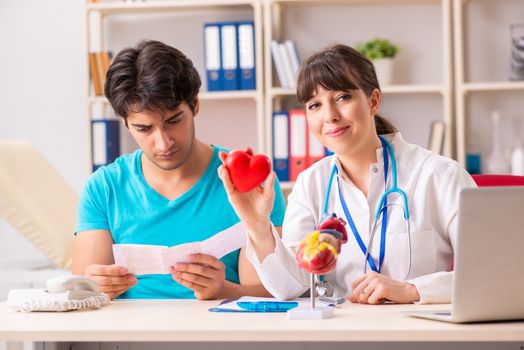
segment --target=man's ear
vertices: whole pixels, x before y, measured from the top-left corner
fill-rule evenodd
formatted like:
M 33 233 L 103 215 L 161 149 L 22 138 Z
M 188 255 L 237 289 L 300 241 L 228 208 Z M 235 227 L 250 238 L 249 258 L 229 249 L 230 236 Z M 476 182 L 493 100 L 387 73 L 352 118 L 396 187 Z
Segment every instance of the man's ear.
M 199 111 L 199 100 L 198 96 L 199 95 L 195 96 L 194 103 L 194 115 L 195 117 L 198 113 Z
M 379 90 L 378 89 L 374 89 L 372 92 L 371 96 L 369 98 L 370 104 L 371 114 L 374 115 L 378 114 L 380 107 L 381 98 L 381 94 Z

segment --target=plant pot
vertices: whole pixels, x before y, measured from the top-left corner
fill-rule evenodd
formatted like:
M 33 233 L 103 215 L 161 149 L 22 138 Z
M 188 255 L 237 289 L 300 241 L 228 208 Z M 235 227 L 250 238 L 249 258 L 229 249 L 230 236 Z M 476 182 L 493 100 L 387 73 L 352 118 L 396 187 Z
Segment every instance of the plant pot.
M 372 61 L 375 67 L 379 84 L 381 87 L 392 84 L 394 62 L 393 58 L 383 58 L 381 59 L 377 59 Z

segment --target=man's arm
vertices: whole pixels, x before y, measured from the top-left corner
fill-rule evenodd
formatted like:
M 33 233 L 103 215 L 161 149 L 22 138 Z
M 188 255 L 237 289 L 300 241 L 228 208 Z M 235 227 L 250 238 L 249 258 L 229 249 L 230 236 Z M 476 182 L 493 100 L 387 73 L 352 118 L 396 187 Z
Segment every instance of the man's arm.
M 109 265 L 114 264 L 112 249 L 113 240 L 110 231 L 106 230 L 93 230 L 91 231 L 82 231 L 77 233 L 74 240 L 74 246 L 72 266 L 72 270 L 73 274 L 84 275 L 86 267 L 93 264 Z
M 240 285 L 237 285 L 239 296 L 247 295 L 252 296 L 271 297 L 271 295 L 265 288 L 262 284 L 258 275 L 254 267 L 249 261 L 246 256 L 245 252 L 246 248 L 245 247 L 241 249 L 239 257 L 238 267 L 239 271 Z M 275 227 L 281 237 L 282 235 L 282 226 Z
M 101 291 L 106 293 L 113 298 L 123 293 L 137 283 L 135 276 L 128 273 L 126 268 L 114 265 L 114 260 L 112 250 L 113 239 L 110 232 L 106 230 L 79 231 L 74 240 L 74 248 L 72 268 L 73 274 L 84 275 L 98 283 Z

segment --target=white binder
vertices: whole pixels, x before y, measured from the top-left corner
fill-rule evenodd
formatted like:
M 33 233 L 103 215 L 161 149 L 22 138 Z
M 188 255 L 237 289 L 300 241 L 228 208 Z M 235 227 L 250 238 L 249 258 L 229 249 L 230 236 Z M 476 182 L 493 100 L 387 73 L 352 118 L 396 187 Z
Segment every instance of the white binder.
M 255 64 L 255 51 L 254 28 L 254 22 L 240 22 L 238 25 L 238 40 L 239 62 L 240 71 L 239 75 L 240 87 L 241 90 L 252 90 L 256 89 Z
M 221 26 L 221 40 L 222 68 L 223 72 L 222 81 L 224 90 L 238 90 L 239 86 L 238 81 L 238 52 L 237 27 L 235 23 L 223 23 Z
M 278 42 L 272 39 L 271 44 L 271 49 L 273 60 L 273 61 L 277 74 L 281 87 L 286 88 L 290 86 L 290 84 L 288 81 L 284 68 L 284 64 L 281 55 Z
M 294 79 L 293 81 L 296 82 L 300 63 L 297 52 L 296 47 L 293 41 L 291 40 L 287 40 L 284 42 L 285 48 L 286 46 L 286 51 L 290 60 L 292 72 Z
M 284 87 L 290 88 L 294 88 L 296 85 L 296 78 L 292 67 L 291 58 L 288 53 L 286 47 L 284 43 L 279 43 L 278 46 L 284 69 L 284 73 L 286 77 L 287 85 Z
M 205 64 L 207 87 L 207 91 L 218 91 L 222 90 L 222 85 L 220 79 L 221 63 L 220 46 L 220 25 L 217 23 L 209 23 L 204 25 L 205 54 Z

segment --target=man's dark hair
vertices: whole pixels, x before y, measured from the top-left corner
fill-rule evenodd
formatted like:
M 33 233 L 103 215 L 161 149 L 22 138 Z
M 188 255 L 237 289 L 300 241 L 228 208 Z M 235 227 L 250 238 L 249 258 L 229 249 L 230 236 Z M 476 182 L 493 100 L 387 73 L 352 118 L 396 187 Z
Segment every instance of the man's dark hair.
M 188 104 L 192 111 L 195 112 L 195 100 L 201 85 L 201 79 L 191 60 L 178 50 L 158 41 L 145 40 L 139 42 L 135 48 L 126 48 L 120 51 L 113 61 L 107 73 L 105 87 L 105 95 L 112 106 L 117 116 L 124 118 L 127 126 L 127 117 L 129 112 L 140 112 L 144 110 L 162 111 L 166 109 L 174 110 L 184 101 Z

